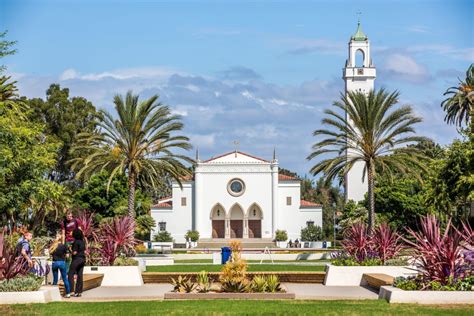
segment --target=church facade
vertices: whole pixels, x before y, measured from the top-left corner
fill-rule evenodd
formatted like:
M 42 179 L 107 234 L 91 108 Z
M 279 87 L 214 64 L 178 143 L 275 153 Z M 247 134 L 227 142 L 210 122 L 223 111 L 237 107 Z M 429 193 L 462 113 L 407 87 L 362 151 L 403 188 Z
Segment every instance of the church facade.
M 301 229 L 309 225 L 316 225 L 322 227 L 322 205 L 302 200 L 301 195 L 300 180 L 290 176 L 279 174 L 278 160 L 274 157 L 270 161 L 237 151 L 233 151 L 204 161 L 197 160 L 193 176 L 182 181 L 182 187 L 177 183 L 172 184 L 172 196 L 159 200 L 151 209 L 151 215 L 156 222 L 156 228 L 151 232 L 152 236 L 160 231 L 168 231 L 177 243 L 185 242 L 185 235 L 188 230 L 198 230 L 201 239 L 236 239 L 243 238 L 274 239 L 276 230 L 287 230 L 289 240 L 300 238 Z

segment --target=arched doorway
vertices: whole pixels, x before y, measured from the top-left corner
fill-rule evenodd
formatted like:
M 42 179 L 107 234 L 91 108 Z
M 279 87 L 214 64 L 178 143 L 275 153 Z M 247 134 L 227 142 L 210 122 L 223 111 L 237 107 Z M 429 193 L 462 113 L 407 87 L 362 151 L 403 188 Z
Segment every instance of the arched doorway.
M 244 213 L 241 207 L 237 204 L 236 204 L 231 208 L 230 213 L 230 238 L 243 238 L 243 227 Z
M 211 212 L 212 230 L 212 238 L 225 238 L 225 218 L 226 216 L 224 208 L 220 204 L 216 204 L 213 208 Z
M 261 209 L 257 204 L 253 204 L 248 210 L 247 216 L 248 220 L 248 237 L 251 238 L 262 238 L 262 231 L 261 226 L 262 228 L 261 221 L 262 223 L 263 214 Z

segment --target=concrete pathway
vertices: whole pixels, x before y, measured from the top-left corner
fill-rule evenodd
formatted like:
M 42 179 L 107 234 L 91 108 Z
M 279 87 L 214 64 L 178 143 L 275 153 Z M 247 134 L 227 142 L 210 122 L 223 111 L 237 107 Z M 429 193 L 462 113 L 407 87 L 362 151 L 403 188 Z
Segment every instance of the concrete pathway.
M 170 284 L 146 284 L 142 286 L 118 287 L 106 287 L 102 286 L 91 290 L 85 291 L 81 298 L 73 298 L 67 299 L 63 298 L 63 301 L 76 302 L 101 301 L 122 301 L 145 300 L 164 300 L 164 293 L 171 291 L 172 287 Z M 364 287 L 356 286 L 325 286 L 321 284 L 284 283 L 282 283 L 290 292 L 295 293 L 297 299 L 320 300 L 348 300 L 371 299 L 378 299 L 378 293 Z
M 371 299 L 378 299 L 378 293 L 370 289 L 359 286 L 326 286 L 321 284 L 287 283 L 282 284 L 291 292 L 295 293 L 297 299 L 322 300 L 348 300 Z

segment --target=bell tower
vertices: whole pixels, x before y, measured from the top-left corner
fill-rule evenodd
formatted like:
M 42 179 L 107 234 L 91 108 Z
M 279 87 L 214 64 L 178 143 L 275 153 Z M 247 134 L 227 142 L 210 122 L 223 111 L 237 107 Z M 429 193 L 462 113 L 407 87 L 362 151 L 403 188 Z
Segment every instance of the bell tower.
M 374 83 L 376 76 L 376 70 L 371 58 L 370 49 L 370 44 L 368 38 L 363 32 L 359 20 L 356 33 L 351 38 L 348 45 L 349 50 L 348 55 L 343 73 L 343 79 L 345 82 L 345 93 L 356 91 L 366 93 L 374 89 Z M 358 201 L 363 200 L 364 196 L 368 189 L 367 184 L 367 175 L 364 176 L 364 163 L 357 161 L 345 176 L 345 193 L 346 201 L 351 200 Z M 350 158 L 351 152 L 350 150 L 346 152 L 346 159 Z

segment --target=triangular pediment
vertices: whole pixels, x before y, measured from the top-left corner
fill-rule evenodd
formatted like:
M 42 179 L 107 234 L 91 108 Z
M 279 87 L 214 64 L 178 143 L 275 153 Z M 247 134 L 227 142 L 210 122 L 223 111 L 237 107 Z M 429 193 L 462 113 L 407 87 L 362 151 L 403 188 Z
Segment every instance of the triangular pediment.
M 238 151 L 234 151 L 215 157 L 211 158 L 203 162 L 204 163 L 268 163 L 269 161 Z

